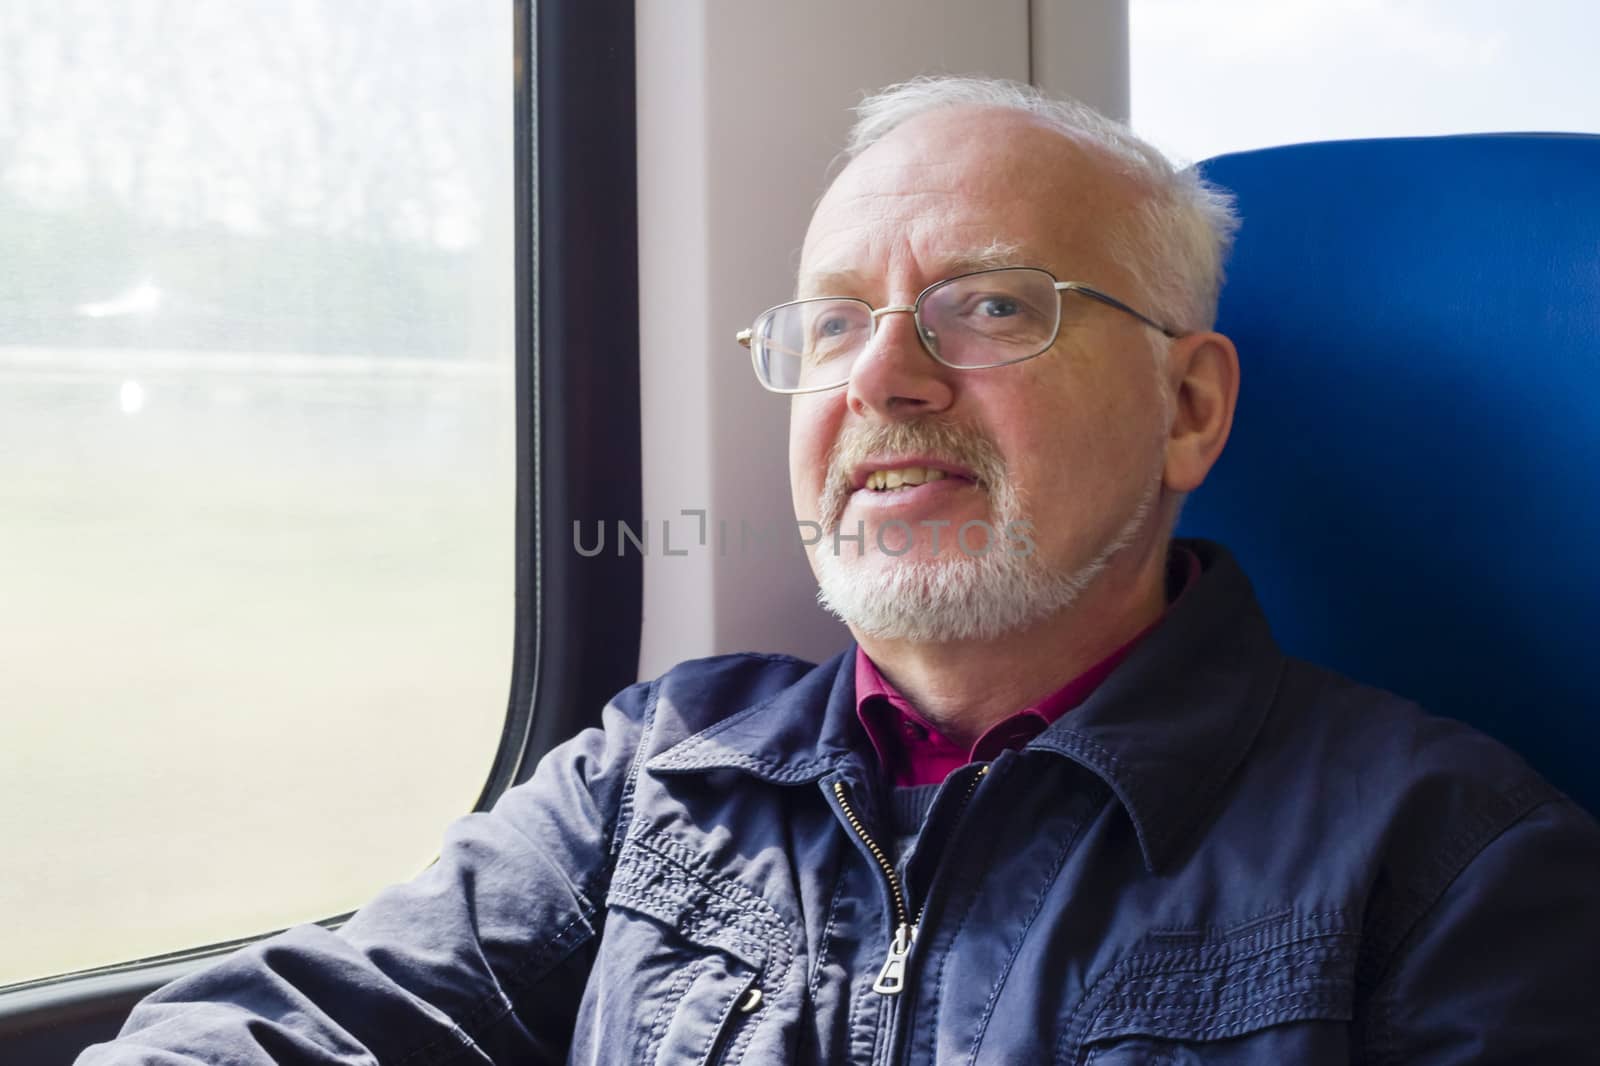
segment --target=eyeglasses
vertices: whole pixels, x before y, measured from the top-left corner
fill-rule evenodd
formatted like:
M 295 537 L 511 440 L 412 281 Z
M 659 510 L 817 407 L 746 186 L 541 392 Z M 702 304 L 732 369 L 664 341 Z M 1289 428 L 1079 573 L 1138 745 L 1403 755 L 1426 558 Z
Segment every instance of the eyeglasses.
M 1180 334 L 1101 291 L 1076 282 L 1061 282 L 1043 268 L 1007 267 L 961 274 L 925 288 L 913 304 L 876 308 L 857 298 L 825 297 L 791 301 L 765 310 L 750 329 L 740 331 L 735 339 L 750 350 L 758 381 L 770 391 L 788 394 L 821 392 L 847 384 L 854 362 L 873 336 L 880 316 L 902 312 L 912 313 L 922 345 L 939 364 L 962 371 L 1004 366 L 1031 359 L 1050 349 L 1060 332 L 1062 293 L 1075 293 L 1125 313 L 1172 339 Z

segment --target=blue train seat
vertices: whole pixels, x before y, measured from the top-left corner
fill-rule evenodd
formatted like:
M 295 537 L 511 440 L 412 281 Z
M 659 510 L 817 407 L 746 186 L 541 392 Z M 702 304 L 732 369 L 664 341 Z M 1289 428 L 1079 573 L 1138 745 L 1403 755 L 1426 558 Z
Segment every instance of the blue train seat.
M 1221 156 L 1202 165 L 1207 178 L 1236 193 L 1243 222 L 1222 297 L 1219 329 L 1235 338 L 1242 363 L 1241 397 L 1232 439 L 1209 480 L 1188 503 L 1179 532 L 1221 540 L 1239 555 L 1287 651 L 1405 695 L 1499 738 L 1590 811 L 1600 813 L 1600 700 L 1593 687 L 1600 658 L 1600 196 L 1600 136 L 1503 134 L 1303 144 Z

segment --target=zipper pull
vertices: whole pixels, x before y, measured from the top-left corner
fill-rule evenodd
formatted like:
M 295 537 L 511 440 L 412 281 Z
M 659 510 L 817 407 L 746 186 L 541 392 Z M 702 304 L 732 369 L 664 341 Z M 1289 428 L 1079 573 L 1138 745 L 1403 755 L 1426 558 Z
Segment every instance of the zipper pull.
M 901 924 L 897 928 L 890 944 L 885 962 L 872 986 L 873 991 L 885 995 L 897 995 L 904 989 L 905 973 L 908 957 L 917 932 L 916 926 Z

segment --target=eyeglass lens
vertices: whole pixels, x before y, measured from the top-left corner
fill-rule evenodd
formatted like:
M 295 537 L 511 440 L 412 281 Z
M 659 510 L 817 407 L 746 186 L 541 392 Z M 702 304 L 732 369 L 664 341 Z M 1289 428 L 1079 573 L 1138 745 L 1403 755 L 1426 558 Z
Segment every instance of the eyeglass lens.
M 1053 342 L 1059 322 L 1060 298 L 1050 275 L 1037 269 L 1017 268 L 981 272 L 952 278 L 931 288 L 921 296 L 917 317 L 924 345 L 941 361 L 954 367 L 981 367 L 1022 360 L 1041 353 Z M 770 387 L 800 391 L 830 387 L 847 381 L 855 359 L 866 346 L 875 328 L 873 312 L 864 301 L 843 298 L 806 300 L 782 305 L 764 315 L 754 332 L 757 365 Z

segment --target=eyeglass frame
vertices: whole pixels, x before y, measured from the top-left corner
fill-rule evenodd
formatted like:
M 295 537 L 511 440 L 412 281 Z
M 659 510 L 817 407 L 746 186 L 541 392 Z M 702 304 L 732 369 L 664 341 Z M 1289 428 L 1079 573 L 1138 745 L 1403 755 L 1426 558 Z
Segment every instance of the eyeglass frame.
M 867 342 L 875 335 L 879 316 L 891 313 L 912 313 L 920 346 L 940 365 L 956 371 L 980 370 L 1012 365 L 1039 357 L 1049 351 L 1058 339 L 1062 319 L 1059 302 L 1054 329 L 1050 338 L 1040 350 L 1029 355 L 995 362 L 968 366 L 953 364 L 945 360 L 929 346 L 921 319 L 921 304 L 929 293 L 950 283 L 974 276 L 1004 271 L 1029 270 L 1049 277 L 1057 294 L 1074 292 L 1129 315 L 1173 340 L 1185 335 L 1164 325 L 1105 292 L 1082 283 L 1060 281 L 1045 267 L 1013 265 L 993 267 L 956 274 L 933 283 L 922 290 L 911 305 L 897 305 L 875 308 L 867 301 L 857 297 L 821 296 L 783 302 L 768 308 L 756 316 L 755 323 L 786 307 L 818 302 L 845 300 L 861 304 L 868 309 L 871 328 Z M 834 384 L 804 388 L 781 388 L 768 384 L 762 375 L 753 343 L 754 329 L 754 325 L 736 333 L 735 340 L 750 351 L 753 371 L 762 387 L 768 391 L 784 395 L 810 394 L 841 388 L 849 383 L 849 376 Z

